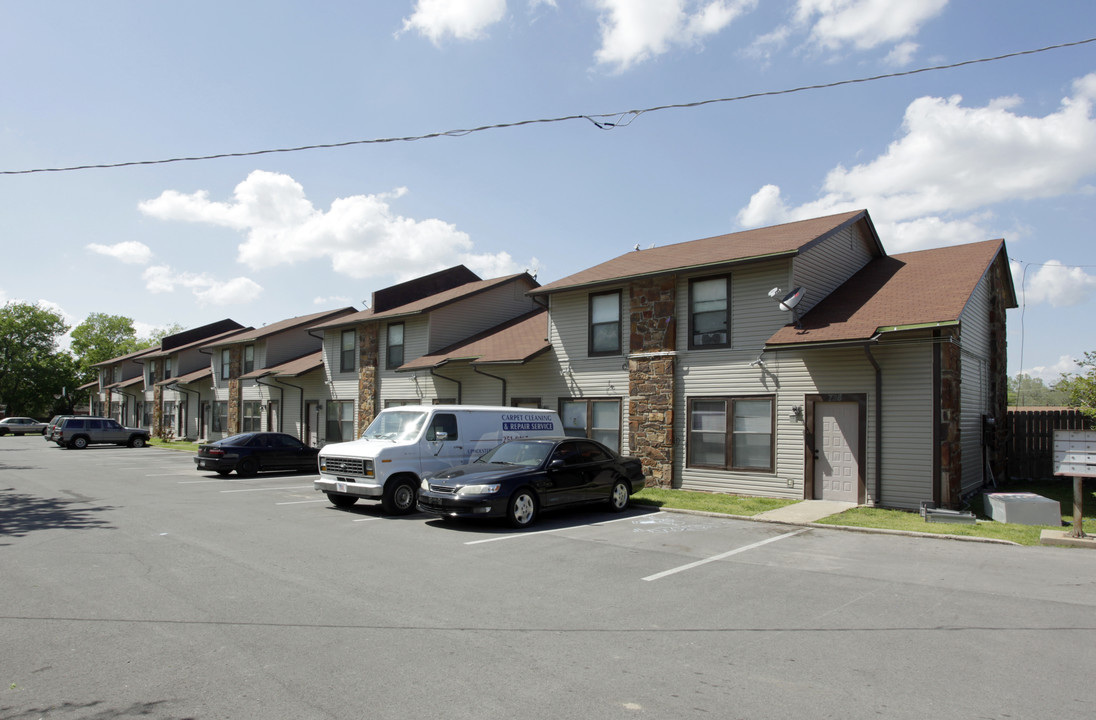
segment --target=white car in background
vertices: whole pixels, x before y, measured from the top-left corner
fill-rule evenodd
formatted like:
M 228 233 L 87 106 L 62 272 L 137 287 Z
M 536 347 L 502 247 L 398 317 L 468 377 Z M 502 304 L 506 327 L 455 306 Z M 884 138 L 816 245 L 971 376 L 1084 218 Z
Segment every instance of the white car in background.
M 44 434 L 47 426 L 47 424 L 28 417 L 10 417 L 0 420 L 0 436 L 11 434 L 21 436 L 27 434 Z

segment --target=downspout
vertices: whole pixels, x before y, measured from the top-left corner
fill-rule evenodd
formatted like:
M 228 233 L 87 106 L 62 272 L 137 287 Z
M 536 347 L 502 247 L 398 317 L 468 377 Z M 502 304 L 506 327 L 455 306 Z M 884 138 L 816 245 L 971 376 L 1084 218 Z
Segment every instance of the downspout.
M 434 368 L 429 368 L 430 375 L 442 379 L 455 383 L 457 386 L 457 403 L 458 405 L 462 404 L 462 385 L 460 381 L 439 374 L 435 372 Z
M 875 477 L 874 506 L 881 507 L 882 499 L 882 375 L 881 368 L 871 351 L 871 342 L 863 346 L 866 357 L 873 367 L 875 372 L 875 418 L 876 422 L 875 435 Z
M 119 389 L 119 394 L 129 398 L 133 399 L 134 403 L 134 408 L 135 426 L 140 426 L 139 419 L 140 421 L 139 415 L 140 409 L 136 395 L 132 395 L 123 391 Z
M 500 381 L 502 384 L 502 398 L 501 405 L 506 406 L 507 390 L 507 379 L 481 371 L 477 365 L 473 364 L 471 366 L 474 372 Z
M 272 388 L 278 390 L 280 394 L 280 404 L 284 406 L 284 388 L 262 382 L 262 377 L 256 377 L 255 380 L 256 384 Z M 279 413 L 277 431 L 281 433 L 282 429 L 283 413 Z
M 304 405 L 304 398 L 305 392 L 302 387 L 296 386 L 282 380 L 277 380 L 278 383 L 298 390 L 300 394 L 300 406 L 299 410 L 300 416 L 300 431 L 301 437 L 297 438 L 306 444 L 308 443 L 304 437 L 303 438 L 305 426 Z

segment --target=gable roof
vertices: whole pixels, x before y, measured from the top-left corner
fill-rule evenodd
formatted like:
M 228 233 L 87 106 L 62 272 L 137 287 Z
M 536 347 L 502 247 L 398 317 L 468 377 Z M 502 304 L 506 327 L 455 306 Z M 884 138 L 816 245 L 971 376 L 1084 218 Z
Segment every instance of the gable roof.
M 845 213 L 734 233 L 631 252 L 532 290 L 530 296 L 614 283 L 634 278 L 716 267 L 783 256 L 793 256 L 849 225 L 862 220 L 875 244 L 875 255 L 885 255 L 866 210 Z
M 228 330 L 213 336 L 197 337 L 188 343 L 180 345 L 175 345 L 169 348 L 162 346 L 161 350 L 148 354 L 149 359 L 154 358 L 168 357 L 181 351 L 191 349 L 196 347 L 201 348 L 217 344 L 219 342 L 252 329 L 242 327 Z
M 353 307 L 348 306 L 340 309 L 324 311 L 290 318 L 257 328 L 250 329 L 242 333 L 223 338 L 217 342 L 208 343 L 202 347 L 212 347 L 216 345 L 245 344 L 266 337 L 297 328 L 312 328 L 316 323 L 329 321 L 352 314 L 356 312 Z
M 417 358 L 399 367 L 396 372 L 406 372 L 438 367 L 450 362 L 464 360 L 473 365 L 500 364 L 522 364 L 549 350 L 551 346 L 547 339 L 547 309 L 540 308 L 531 312 L 442 349 L 434 353 Z
M 369 309 L 312 326 L 314 330 L 327 329 L 355 325 L 367 322 L 421 314 L 435 310 L 458 301 L 509 283 L 525 283 L 531 288 L 537 287 L 538 283 L 526 272 L 493 279 L 469 282 L 388 310 Z
M 135 359 L 144 355 L 158 352 L 159 347 L 154 347 L 145 348 L 131 352 L 127 354 L 106 360 L 92 365 L 92 367 L 100 367 Z
M 942 326 L 956 323 L 979 283 L 995 261 L 1007 262 L 1004 241 L 999 239 L 915 252 L 874 259 L 802 317 L 799 328 L 788 324 L 769 338 L 765 348 L 772 349 L 776 346 L 870 340 L 879 332 L 926 326 Z M 1015 292 L 1006 266 L 1005 273 L 1008 278 L 1006 307 L 1016 307 Z
M 212 369 L 209 365 L 195 371 L 156 382 L 155 385 L 162 386 L 167 386 L 179 384 L 189 384 L 212 375 Z

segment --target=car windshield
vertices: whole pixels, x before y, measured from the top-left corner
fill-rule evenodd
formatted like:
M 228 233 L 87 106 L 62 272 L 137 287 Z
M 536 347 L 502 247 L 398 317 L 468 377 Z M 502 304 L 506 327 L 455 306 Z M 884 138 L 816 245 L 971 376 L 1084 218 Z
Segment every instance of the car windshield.
M 553 447 L 552 443 L 521 441 L 511 441 L 497 447 L 480 458 L 479 462 L 509 464 L 533 467 L 540 465 Z
M 409 441 L 415 439 L 423 426 L 427 413 L 422 411 L 392 411 L 380 413 L 366 429 L 362 435 L 362 439 L 372 439 L 402 441 Z

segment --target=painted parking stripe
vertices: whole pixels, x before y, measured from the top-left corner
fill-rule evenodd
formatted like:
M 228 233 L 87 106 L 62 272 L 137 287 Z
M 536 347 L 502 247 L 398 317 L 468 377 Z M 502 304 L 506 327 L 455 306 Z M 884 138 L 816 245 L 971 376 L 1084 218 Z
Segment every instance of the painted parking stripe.
M 554 529 L 503 535 L 474 541 L 465 542 L 464 545 L 474 545 L 498 541 L 529 537 L 541 534 L 548 534 L 573 529 L 575 526 L 569 526 Z M 590 524 L 591 527 L 607 525 L 628 520 L 633 520 L 634 516 L 613 520 Z
M 724 553 L 691 563 L 674 568 L 652 575 L 642 578 L 645 581 L 654 581 L 673 574 L 691 569 L 708 563 L 718 561 L 734 555 L 754 549 L 770 543 L 789 538 L 807 531 L 810 528 L 803 528 L 798 530 L 773 537 Z
M 318 500 L 308 500 L 296 501 L 282 502 L 274 503 L 277 505 L 283 505 L 306 504 L 314 503 L 329 502 L 325 499 L 320 499 Z
M 312 488 L 312 485 L 307 485 L 305 486 L 287 486 L 279 487 L 257 488 L 252 488 L 233 490 L 221 490 L 220 493 L 236 493 L 262 491 L 276 491 L 294 489 L 301 489 Z

